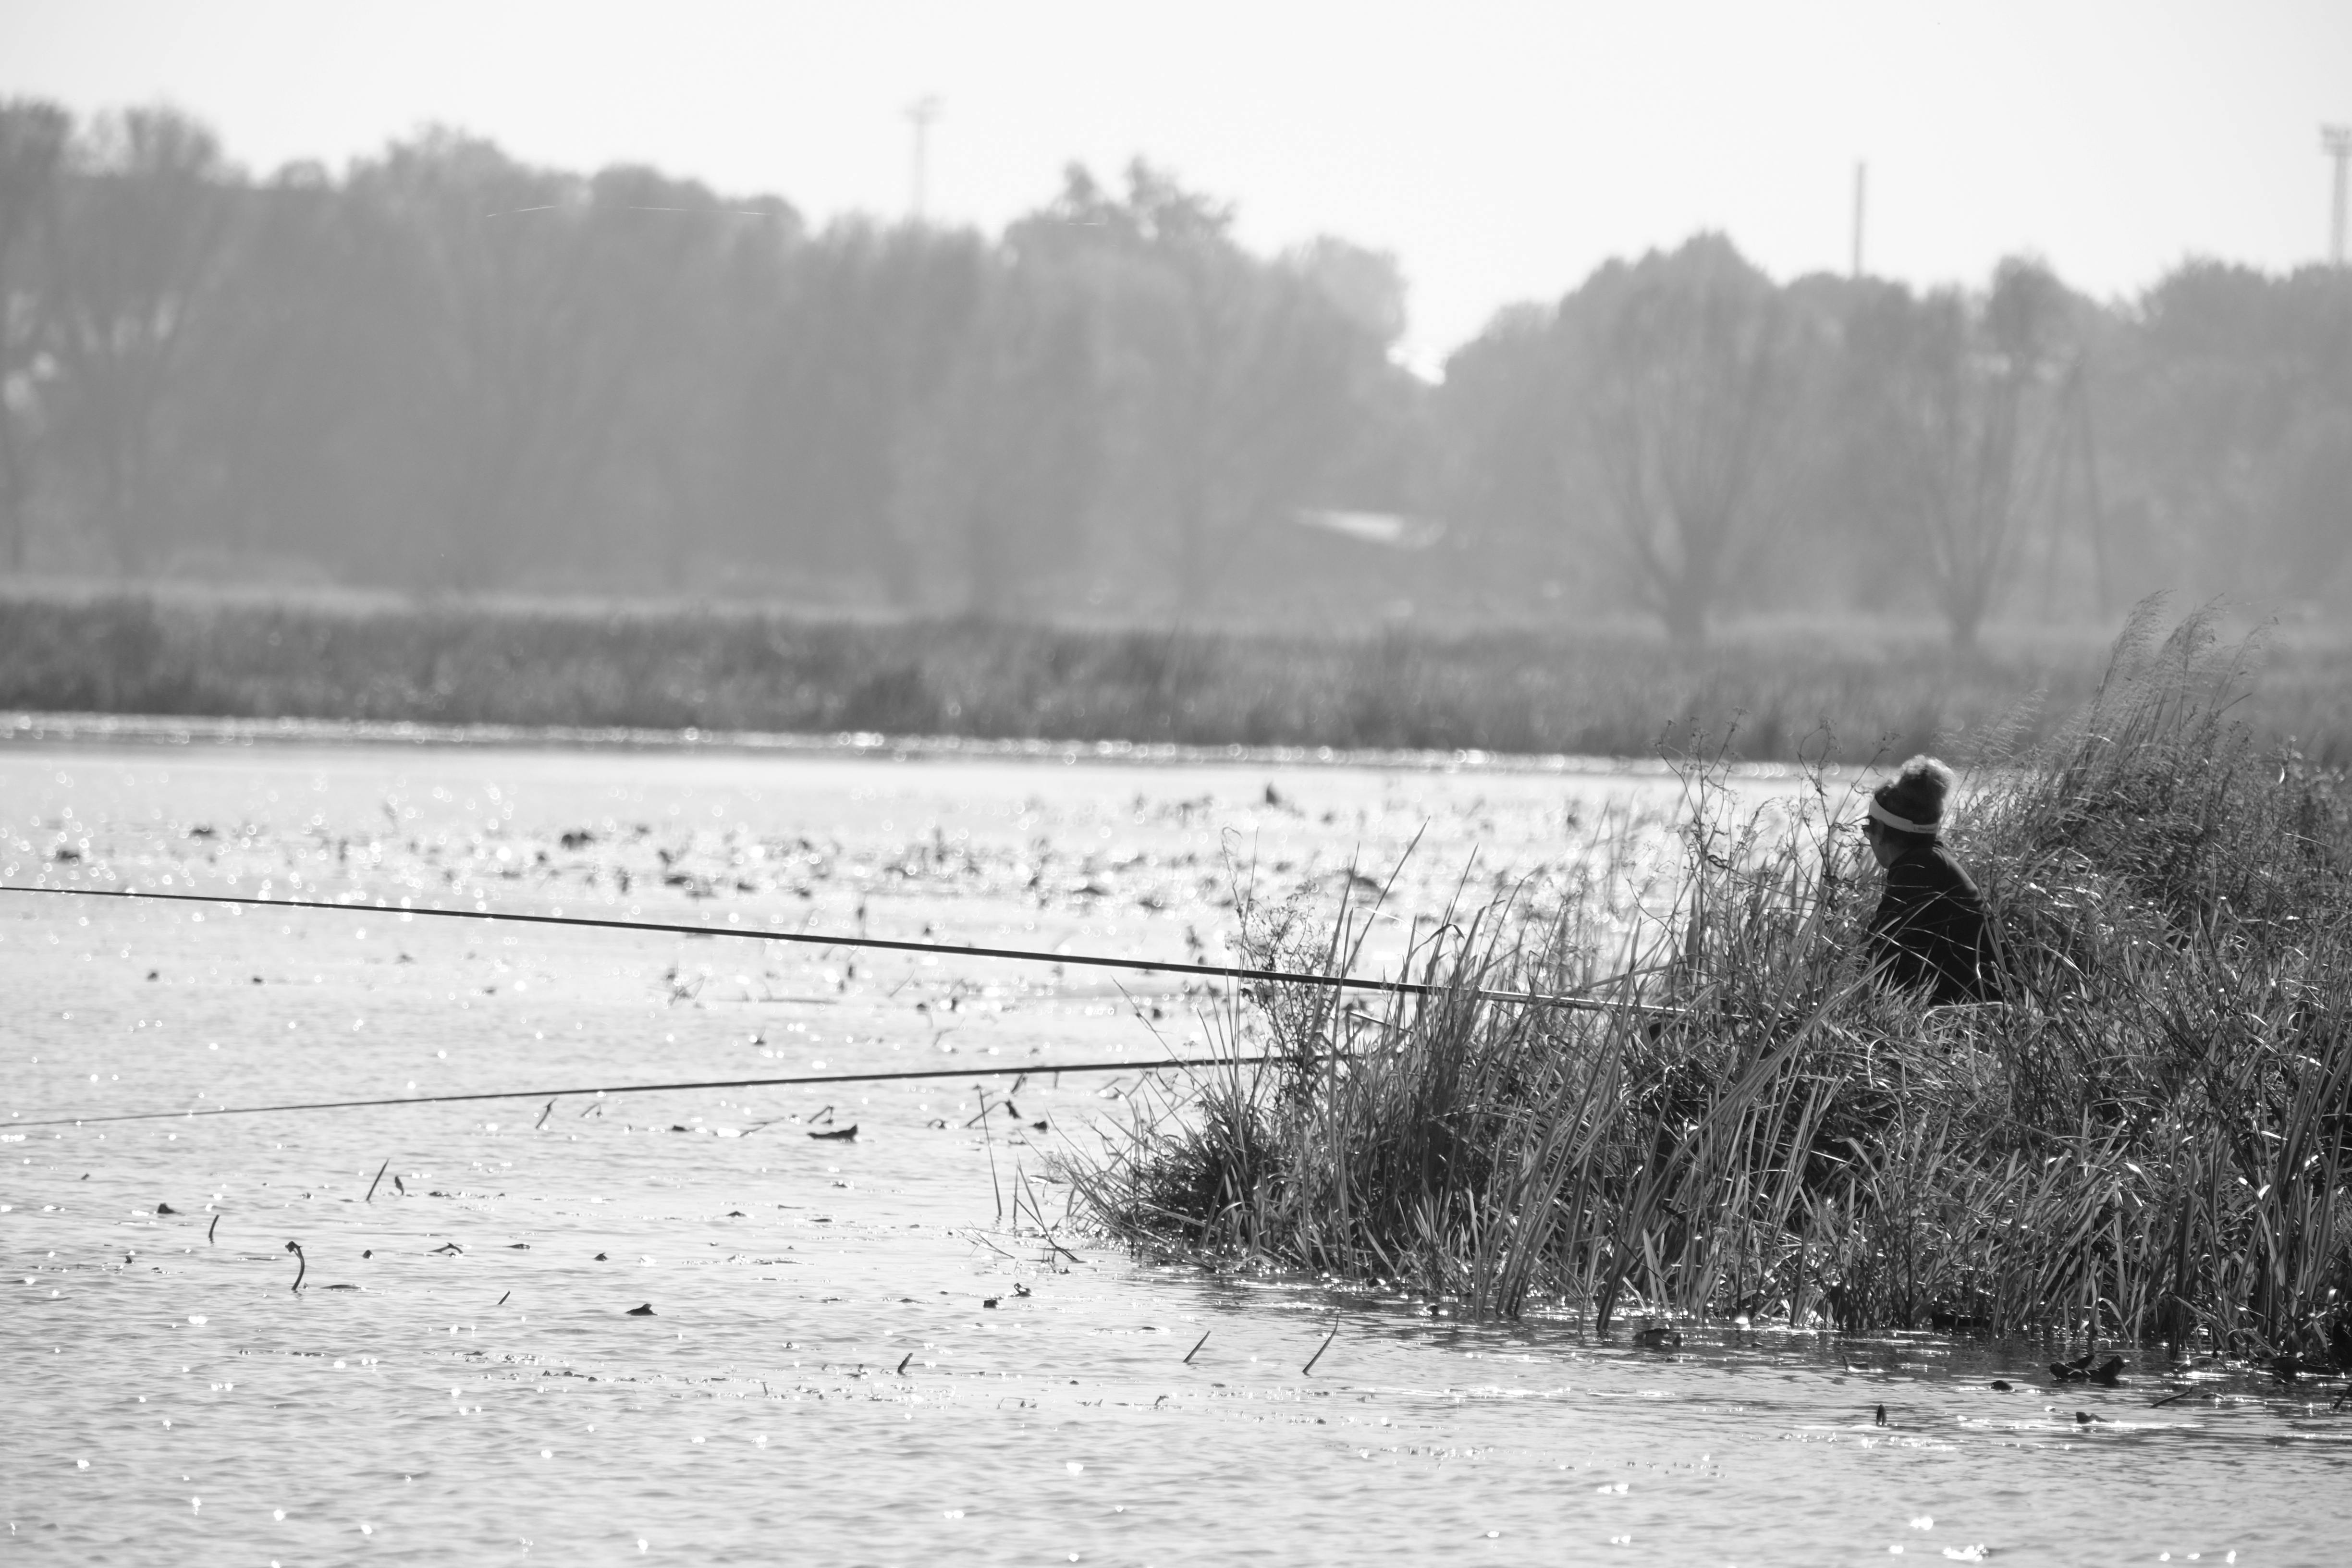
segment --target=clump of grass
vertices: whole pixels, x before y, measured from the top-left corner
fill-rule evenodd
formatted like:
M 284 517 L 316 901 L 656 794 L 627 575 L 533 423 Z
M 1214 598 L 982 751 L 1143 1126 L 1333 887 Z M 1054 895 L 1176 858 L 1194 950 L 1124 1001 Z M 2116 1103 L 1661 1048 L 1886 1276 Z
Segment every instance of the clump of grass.
M 2152 605 L 2135 616 L 2093 699 L 2047 742 L 1988 752 L 1973 773 L 1955 849 L 1982 882 L 2001 934 L 2002 1002 L 1933 1010 L 1869 983 L 1860 941 L 1877 888 L 1824 773 L 1796 797 L 1741 816 L 1717 757 L 1689 761 L 1679 868 L 1663 881 L 1625 875 L 1642 860 L 1642 830 L 1624 832 L 1570 896 L 1466 912 L 1413 948 L 1414 973 L 1444 987 L 1374 1011 L 1281 995 L 1223 1020 L 1233 1037 L 1261 1032 L 1279 1062 L 1223 1070 L 1188 1100 L 1145 1106 L 1100 1163 L 1076 1173 L 1096 1222 L 1141 1246 L 1399 1285 L 1474 1313 L 1569 1312 L 1606 1330 L 1629 1312 L 1772 1316 L 1854 1329 L 1929 1324 L 2212 1342 L 2235 1352 L 2323 1359 L 2352 1351 L 2352 828 L 2338 777 L 2257 741 L 2232 715 L 2246 669 L 2199 616 L 2162 636 Z M 1296 918 L 1253 923 L 1254 958 L 1343 966 L 1356 929 L 1344 909 L 1315 945 L 1301 944 Z M 1479 989 L 1567 990 L 1612 973 L 1617 1006 L 1570 1011 L 1480 1000 Z

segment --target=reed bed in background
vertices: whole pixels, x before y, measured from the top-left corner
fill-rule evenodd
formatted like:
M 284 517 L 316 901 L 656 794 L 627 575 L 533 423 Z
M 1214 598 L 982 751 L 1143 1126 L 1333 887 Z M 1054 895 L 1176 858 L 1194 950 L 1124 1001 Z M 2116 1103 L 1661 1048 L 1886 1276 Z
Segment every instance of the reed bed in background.
M 1633 1314 L 1750 1316 L 1855 1329 L 1934 1325 L 2188 1341 L 2313 1365 L 2352 1358 L 2352 830 L 2340 778 L 2258 741 L 2233 716 L 2244 672 L 2196 618 L 2165 637 L 2144 608 L 2088 702 L 2049 739 L 1987 746 L 1953 838 L 1997 912 L 2006 1000 L 1931 1011 L 1869 985 L 1858 952 L 1877 884 L 1852 832 L 1853 803 L 1822 784 L 1772 816 L 1737 816 L 1717 763 L 1692 763 L 1677 868 L 1645 877 L 1637 831 L 1601 847 L 1591 884 L 1553 901 L 1470 911 L 1414 945 L 1414 968 L 1450 989 L 1371 1013 L 1321 998 L 1273 996 L 1223 1025 L 1281 1052 L 1279 1068 L 1233 1068 L 1183 1103 L 1131 1101 L 1134 1120 L 1098 1161 L 1072 1167 L 1095 1223 L 1148 1248 L 1385 1282 L 1476 1313 L 1568 1312 L 1606 1330 Z M 1363 922 L 1345 909 L 1306 945 L 1294 910 L 1252 923 L 1254 957 L 1346 963 Z M 1613 973 L 1627 1007 L 1570 1012 L 1476 1000 L 1473 988 L 1585 987 Z
M 0 706 L 44 710 L 671 730 L 946 734 L 989 738 L 1650 756 L 1668 722 L 1720 731 L 1738 719 L 1743 753 L 1754 760 L 1797 760 L 1830 721 L 1843 733 L 1921 750 L 1937 735 L 1977 734 L 2010 710 L 2020 692 L 2046 689 L 2052 715 L 2075 709 L 2097 681 L 2099 648 L 2070 639 L 2000 644 L 1960 660 L 1936 644 L 1792 630 L 1733 635 L 1710 650 L 1680 650 L 1633 631 L 1497 631 L 1462 636 L 1405 628 L 1354 637 L 1204 630 L 1122 631 L 969 620 L 830 621 L 756 612 L 266 602 L 126 595 L 102 598 L 0 597 Z M 2315 643 L 2274 657 L 2249 720 L 2262 736 L 2293 735 L 2312 757 L 2352 761 L 2352 649 Z

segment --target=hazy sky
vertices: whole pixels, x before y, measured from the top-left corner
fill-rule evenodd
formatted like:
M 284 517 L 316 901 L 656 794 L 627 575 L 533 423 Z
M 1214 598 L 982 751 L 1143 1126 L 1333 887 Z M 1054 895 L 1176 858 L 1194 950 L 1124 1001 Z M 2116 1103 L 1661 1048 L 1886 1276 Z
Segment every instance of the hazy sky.
M 298 157 L 341 163 L 432 121 L 485 133 L 525 159 L 573 167 L 640 160 L 738 193 L 776 191 L 818 219 L 850 209 L 903 214 L 909 199 L 909 103 L 940 96 L 930 164 L 933 215 L 993 227 L 1049 197 L 1073 157 L 1111 170 L 1139 152 L 1240 206 L 1244 237 L 1270 247 L 1327 231 L 1396 253 L 1412 286 L 1413 356 L 1429 363 L 1509 300 L 1557 297 L 1603 259 L 1718 227 L 1777 276 L 1846 265 L 1853 163 L 1869 163 L 1868 266 L 1915 281 L 1980 278 L 2001 254 L 2032 249 L 2080 288 L 2128 294 L 2184 257 L 2210 254 L 2279 269 L 2321 257 L 2326 242 L 2328 176 L 2318 125 L 2352 121 L 2352 4 L 2345 0 L 1924 5 L 1688 4 L 1279 4 L 846 0 L 827 4 L 590 0 L 0 0 L 0 94 L 47 94 L 81 110 L 165 100 L 214 123 L 235 158 L 260 171 Z

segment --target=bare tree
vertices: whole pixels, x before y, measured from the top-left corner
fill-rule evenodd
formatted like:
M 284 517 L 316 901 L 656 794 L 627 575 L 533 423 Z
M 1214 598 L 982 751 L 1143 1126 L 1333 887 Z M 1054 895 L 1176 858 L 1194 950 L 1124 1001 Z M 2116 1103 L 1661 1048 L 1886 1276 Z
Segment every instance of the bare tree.
M 1678 643 L 1698 644 L 1758 518 L 1758 487 L 1778 413 L 1788 351 L 1782 312 L 1772 285 L 1719 237 L 1701 236 L 1671 255 L 1651 254 L 1631 268 L 1604 269 L 1584 290 L 1600 310 L 1585 399 L 1589 433 L 1646 605 Z
M 920 509 L 907 470 L 921 454 L 983 305 L 991 258 L 977 235 L 928 225 L 886 226 L 844 218 L 797 248 L 764 305 L 744 405 L 745 472 L 759 496 L 765 552 L 799 568 L 845 568 L 877 582 L 892 604 L 912 609 L 921 601 L 926 562 L 913 513 Z
M 47 342 L 59 364 L 52 399 L 86 505 L 122 571 L 138 574 L 159 565 L 169 513 L 155 479 L 171 435 L 164 426 L 182 350 L 223 262 L 232 208 L 225 184 L 229 174 L 212 132 L 173 110 L 141 110 L 99 119 L 69 157 L 59 220 L 52 225 Z
M 1098 486 L 1101 456 L 1097 360 L 1092 321 L 1081 295 L 1051 260 L 1023 256 L 1018 248 L 988 267 L 982 300 L 945 389 L 925 410 L 924 425 L 908 456 L 925 507 L 944 547 L 935 554 L 961 573 L 961 605 L 971 614 L 1004 615 L 1033 605 L 1040 588 L 1084 561 L 1086 514 Z
M 58 175 L 72 127 L 65 110 L 47 102 L 19 100 L 0 104 L 0 531 L 8 568 L 21 571 L 26 560 L 26 509 L 29 497 L 36 408 L 35 382 L 47 326 L 36 277 L 39 232 L 54 219 Z
M 614 460 L 633 440 L 628 423 L 651 393 L 648 367 L 719 253 L 710 193 L 637 168 L 615 167 L 587 178 L 527 167 L 476 139 L 435 131 L 356 173 L 352 184 L 402 249 L 383 266 L 392 309 L 412 323 L 394 376 L 402 440 L 415 453 L 437 539 L 412 555 L 436 587 L 475 587 L 533 569 L 561 572 L 564 550 L 576 543 L 593 499 L 609 488 Z
M 1124 199 L 1105 191 L 1082 167 L 1070 169 L 1064 195 L 1046 212 L 1016 226 L 1020 243 L 1070 258 L 1088 278 L 1102 316 L 1111 396 L 1119 406 L 1118 465 L 1129 493 L 1162 523 L 1175 606 L 1187 614 L 1202 607 L 1249 532 L 1296 504 L 1342 448 L 1363 379 L 1355 367 L 1366 353 L 1377 360 L 1387 345 L 1332 290 L 1340 258 L 1327 248 L 1268 265 L 1233 239 L 1231 209 L 1182 188 L 1168 174 L 1139 162 L 1129 168 Z
M 2064 309 L 2063 289 L 2040 264 L 2011 259 L 2000 263 L 1989 293 L 1979 302 L 1948 290 L 1919 301 L 1890 405 L 1915 494 L 1921 545 L 1955 648 L 1973 648 L 2020 544 L 2021 527 L 2054 427 Z

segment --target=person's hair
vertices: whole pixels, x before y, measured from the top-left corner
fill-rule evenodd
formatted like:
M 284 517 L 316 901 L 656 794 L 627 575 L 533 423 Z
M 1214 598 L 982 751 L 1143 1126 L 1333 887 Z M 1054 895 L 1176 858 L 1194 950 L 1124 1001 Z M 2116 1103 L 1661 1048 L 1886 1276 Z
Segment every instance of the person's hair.
M 1934 758 L 1919 754 L 1905 763 L 1895 776 L 1873 791 L 1868 816 L 1884 829 L 1931 840 L 1941 831 L 1943 804 L 1955 777 L 1949 767 Z

